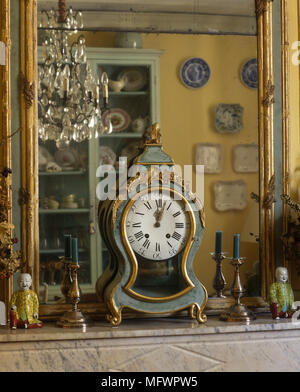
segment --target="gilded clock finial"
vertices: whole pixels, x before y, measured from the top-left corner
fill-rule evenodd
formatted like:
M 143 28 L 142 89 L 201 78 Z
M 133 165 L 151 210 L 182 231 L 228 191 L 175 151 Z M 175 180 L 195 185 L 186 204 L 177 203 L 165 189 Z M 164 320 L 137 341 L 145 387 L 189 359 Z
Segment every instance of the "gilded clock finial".
M 158 123 L 154 123 L 152 126 L 152 128 L 149 135 L 150 137 L 149 142 L 148 140 L 147 144 L 161 144 L 161 135 L 160 128 Z

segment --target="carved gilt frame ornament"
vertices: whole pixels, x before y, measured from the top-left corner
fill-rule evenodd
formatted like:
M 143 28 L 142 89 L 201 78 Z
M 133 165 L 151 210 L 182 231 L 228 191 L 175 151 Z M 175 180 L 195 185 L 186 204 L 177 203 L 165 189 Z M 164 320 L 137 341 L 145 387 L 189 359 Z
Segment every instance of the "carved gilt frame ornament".
M 274 93 L 275 89 L 275 87 L 270 80 L 268 80 L 266 89 L 266 93 L 265 97 L 263 101 L 263 105 L 267 107 L 268 107 L 275 103 Z
M 27 109 L 29 109 L 33 104 L 35 96 L 35 84 L 33 81 L 31 84 L 23 73 L 20 74 L 21 92 L 24 97 L 26 108 Z
M 268 185 L 268 189 L 263 201 L 263 208 L 267 209 L 271 209 L 272 208 L 272 204 L 275 203 L 275 175 L 273 175 L 270 180 Z
M 39 286 L 38 201 L 38 167 L 37 100 L 37 0 L 20 0 L 20 56 L 23 85 L 21 95 L 21 149 L 22 153 L 21 162 L 21 186 L 30 195 L 21 206 L 22 221 L 21 225 L 22 255 L 27 262 L 25 270 L 33 272 L 33 289 L 37 291 Z M 262 297 L 242 299 L 247 306 L 260 306 L 267 297 L 268 287 L 274 277 L 274 245 L 275 241 L 274 228 L 274 202 L 264 209 L 263 204 L 270 193 L 270 182 L 274 173 L 274 88 L 273 61 L 273 7 L 279 5 L 271 0 L 256 0 L 258 52 L 259 102 L 260 185 L 260 241 L 261 279 L 262 283 L 261 292 Z M 0 38 L 6 45 L 6 66 L 0 66 L 0 75 L 3 87 L 0 93 L 0 140 L 6 141 L 0 148 L 0 160 L 1 167 L 11 167 L 10 110 L 9 64 L 10 34 L 9 16 L 10 12 L 10 0 L 0 0 L 0 19 L 1 23 Z M 289 112 L 288 107 L 288 53 L 287 0 L 281 0 L 282 30 L 282 57 L 283 111 L 284 115 L 282 120 L 283 130 L 283 177 L 289 172 L 288 155 Z M 69 309 L 67 305 L 41 305 L 40 310 L 41 317 L 54 319 Z M 107 312 L 104 305 L 96 301 L 93 303 L 81 304 L 81 310 L 85 313 L 98 314 Z M 231 299 L 225 301 L 208 299 L 206 310 L 224 308 L 232 304 Z M 5 287 L 0 283 L 0 294 L 6 303 L 13 289 L 11 280 Z M 150 136 L 153 143 L 160 143 L 159 133 Z M 284 184 L 284 193 L 288 194 L 288 185 Z M 286 220 L 286 210 L 284 206 L 284 218 Z
M 264 14 L 263 13 L 267 11 L 267 7 L 268 3 L 274 1 L 272 0 L 256 0 L 256 13 L 257 17 L 259 17 Z

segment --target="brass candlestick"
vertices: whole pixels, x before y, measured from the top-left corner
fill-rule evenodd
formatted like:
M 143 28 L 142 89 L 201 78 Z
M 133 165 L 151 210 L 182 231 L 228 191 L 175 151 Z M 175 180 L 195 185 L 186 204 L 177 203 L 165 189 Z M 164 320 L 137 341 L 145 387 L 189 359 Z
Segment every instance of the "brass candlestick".
M 66 303 L 70 303 L 70 299 L 68 295 L 70 289 L 72 284 L 72 278 L 71 274 L 70 263 L 72 263 L 72 260 L 68 258 L 62 257 L 61 261 L 64 263 L 64 276 L 61 285 L 61 292 L 65 298 Z
M 241 297 L 243 296 L 245 292 L 242 285 L 240 277 L 240 268 L 244 263 L 245 258 L 232 258 L 231 264 L 234 266 L 235 270 L 234 281 L 232 286 L 231 293 L 234 299 L 235 299 L 235 303 L 228 311 L 221 314 L 220 319 L 221 321 L 236 322 L 243 321 L 248 323 L 252 320 L 255 320 L 256 318 L 253 312 L 251 311 L 244 305 L 240 301 Z
M 77 275 L 77 271 L 80 267 L 78 263 L 74 262 L 69 262 L 68 265 L 71 275 L 72 282 L 67 296 L 72 304 L 72 310 L 67 311 L 61 318 L 57 323 L 58 326 L 66 328 L 72 327 L 81 328 L 86 328 L 87 323 L 85 318 L 81 312 L 78 308 L 78 304 L 80 301 L 80 291 L 78 283 Z
M 226 284 L 226 282 L 224 276 L 222 272 L 222 263 L 225 258 L 225 253 L 221 252 L 222 253 L 210 253 L 212 257 L 216 262 L 216 274 L 213 282 L 213 286 L 216 291 L 216 297 L 221 298 L 226 298 L 226 297 L 223 293 L 224 288 Z

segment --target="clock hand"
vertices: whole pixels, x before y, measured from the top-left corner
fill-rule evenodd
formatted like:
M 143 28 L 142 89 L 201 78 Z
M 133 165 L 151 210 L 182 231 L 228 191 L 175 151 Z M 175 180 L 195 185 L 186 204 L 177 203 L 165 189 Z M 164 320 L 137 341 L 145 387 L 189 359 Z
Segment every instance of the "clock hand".
M 160 227 L 160 222 L 162 218 L 166 203 L 166 201 L 165 201 L 162 208 L 161 209 L 157 208 L 157 210 L 153 213 L 155 214 L 153 214 L 156 220 L 155 225 L 154 223 L 154 227 Z
M 166 203 L 166 201 L 165 201 L 162 208 L 160 209 L 159 214 L 159 218 L 158 216 L 159 223 L 161 221 L 164 211 Z
M 157 209 L 154 213 L 153 215 L 154 215 L 156 222 L 155 220 L 154 227 L 160 227 L 160 223 L 159 221 L 160 211 L 158 207 Z

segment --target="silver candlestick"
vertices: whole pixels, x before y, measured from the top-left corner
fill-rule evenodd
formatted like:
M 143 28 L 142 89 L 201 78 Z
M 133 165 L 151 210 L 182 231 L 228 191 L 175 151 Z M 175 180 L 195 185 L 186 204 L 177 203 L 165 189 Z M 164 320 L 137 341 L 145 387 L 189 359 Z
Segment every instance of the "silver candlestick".
M 213 259 L 215 260 L 216 264 L 216 274 L 213 282 L 213 286 L 216 291 L 216 297 L 221 298 L 226 298 L 226 297 L 223 293 L 224 288 L 226 284 L 226 282 L 224 276 L 222 272 L 222 263 L 224 259 L 226 259 L 225 253 L 221 252 L 222 253 L 217 253 L 214 252 L 210 253 Z

